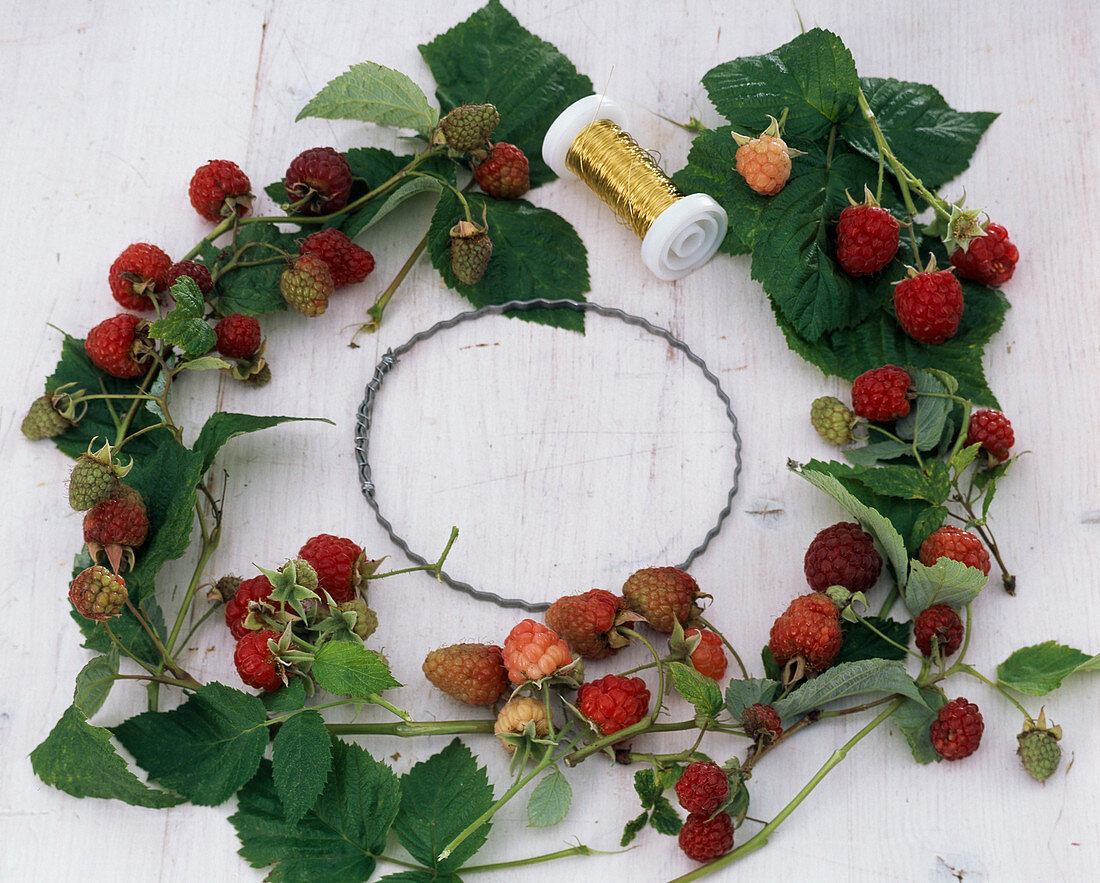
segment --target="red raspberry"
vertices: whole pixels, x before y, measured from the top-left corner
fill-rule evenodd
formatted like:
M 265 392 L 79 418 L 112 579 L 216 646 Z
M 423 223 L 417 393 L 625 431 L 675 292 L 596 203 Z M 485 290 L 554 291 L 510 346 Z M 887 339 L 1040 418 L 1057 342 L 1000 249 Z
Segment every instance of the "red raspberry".
M 928 344 L 942 343 L 952 337 L 958 329 L 964 309 L 964 302 L 961 284 L 950 270 L 928 271 L 913 274 L 897 283 L 894 292 L 894 304 L 898 322 L 906 333 L 917 341 Z
M 326 311 L 329 299 L 334 291 L 334 285 L 329 267 L 322 258 L 315 254 L 308 254 L 298 258 L 293 265 L 283 272 L 280 279 L 280 289 L 285 301 L 296 311 L 310 318 L 319 316 Z
M 991 286 L 1001 285 L 1012 277 L 1019 255 L 1018 249 L 1008 238 L 1008 232 L 1003 226 L 990 222 L 984 236 L 971 241 L 965 252 L 960 248 L 951 255 L 951 263 L 962 278 L 973 280 Z
M 167 289 L 167 273 L 172 263 L 171 258 L 159 247 L 146 243 L 134 243 L 127 247 L 112 264 L 109 270 L 109 284 L 114 299 L 125 308 L 136 310 L 149 310 L 153 308 L 153 297 Z
M 248 358 L 255 354 L 261 343 L 261 332 L 258 320 L 254 317 L 235 313 L 222 318 L 215 326 L 216 340 L 216 348 L 221 355 L 231 358 Z
M 674 567 L 665 566 L 641 569 L 632 574 L 624 584 L 622 592 L 628 608 L 642 615 L 656 631 L 667 634 L 673 631 L 674 622 L 686 623 L 692 612 L 693 602 L 700 594 L 696 581 L 687 573 Z
M 374 269 L 375 263 L 372 254 L 352 241 L 346 234 L 335 228 L 329 228 L 312 233 L 303 240 L 299 248 L 299 255 L 316 254 L 322 258 L 328 267 L 333 280 L 334 288 L 339 289 L 347 285 L 363 282 Z
M 974 753 L 979 746 L 984 727 L 983 718 L 977 706 L 964 698 L 960 697 L 939 709 L 936 719 L 930 724 L 929 733 L 933 748 L 943 759 L 951 761 L 967 757 Z
M 501 141 L 493 145 L 489 157 L 475 168 L 474 175 L 481 190 L 495 199 L 515 199 L 525 194 L 529 188 L 529 163 L 521 148 Z
M 736 171 L 743 177 L 750 188 L 760 194 L 772 196 L 780 192 L 788 180 L 791 170 L 791 161 L 787 145 L 782 139 L 774 135 L 764 134 L 740 146 L 736 152 Z
M 644 681 L 637 677 L 626 677 L 610 674 L 594 681 L 584 683 L 577 692 L 577 706 L 583 715 L 594 723 L 602 735 L 610 735 L 641 721 L 648 713 L 650 694 Z
M 114 545 L 128 547 L 142 546 L 148 536 L 149 522 L 144 502 L 140 493 L 129 486 L 120 483 L 112 496 L 92 507 L 85 515 L 83 521 L 83 540 L 91 546 L 105 547 Z
M 836 230 L 837 235 L 836 258 L 841 267 L 849 276 L 860 276 L 872 274 L 880 270 L 892 261 L 898 249 L 900 224 L 888 211 L 876 205 L 862 204 L 847 207 L 842 211 Z
M 715 633 L 706 629 L 690 628 L 685 631 L 685 637 L 701 636 L 701 640 L 691 655 L 690 660 L 692 667 L 701 674 L 716 681 L 721 680 L 725 674 L 728 664 L 721 637 Z
M 957 612 L 947 604 L 935 604 L 922 611 L 918 616 L 914 625 L 914 641 L 919 651 L 926 657 L 932 657 L 932 639 L 934 635 L 938 642 L 938 652 L 945 658 L 954 654 L 960 648 L 964 635 L 964 626 Z
M 783 733 L 780 717 L 773 706 L 756 703 L 744 709 L 741 722 L 747 734 L 760 744 L 769 744 L 777 740 Z
M 352 601 L 365 575 L 366 560 L 363 548 L 351 540 L 328 534 L 320 534 L 309 539 L 298 552 L 298 557 L 308 562 L 316 570 L 319 590 L 328 592 L 336 603 Z
M 253 198 L 249 179 L 236 163 L 226 160 L 212 160 L 196 170 L 189 184 L 189 196 L 191 204 L 204 219 L 213 222 L 218 222 L 236 212 L 242 216 L 249 211 Z
M 566 643 L 554 631 L 531 619 L 524 619 L 514 627 L 506 638 L 502 653 L 503 660 L 512 683 L 521 684 L 529 680 L 537 680 L 549 675 L 572 662 L 572 656 Z
M 318 147 L 304 151 L 292 160 L 287 170 L 284 182 L 288 200 L 294 205 L 293 212 L 306 215 L 323 215 L 337 211 L 346 205 L 352 185 L 352 173 L 346 158 L 332 147 Z
M 698 862 L 705 863 L 724 855 L 734 847 L 734 825 L 728 813 L 722 812 L 709 819 L 706 814 L 691 813 L 679 832 L 678 839 L 679 846 L 688 857 Z
M 123 579 L 101 565 L 93 565 L 77 575 L 70 584 L 69 597 L 76 610 L 84 617 L 95 621 L 104 622 L 120 614 L 128 598 L 128 593 Z
M 84 344 L 86 352 L 93 364 L 112 376 L 123 379 L 132 379 L 143 375 L 153 363 L 148 353 L 138 353 L 145 339 L 144 332 L 147 322 L 131 314 L 122 313 L 103 321 L 90 330 Z
M 770 631 L 769 647 L 777 663 L 781 668 L 793 658 L 802 657 L 810 670 L 819 673 L 830 666 L 840 647 L 842 636 L 838 612 L 832 601 L 823 594 L 811 593 L 794 599 L 783 614 L 775 620 Z
M 245 627 L 244 622 L 249 612 L 250 602 L 267 601 L 273 589 L 272 585 L 267 577 L 262 575 L 241 581 L 232 598 L 225 604 L 224 613 L 225 622 L 234 638 L 239 640 L 252 630 Z
M 680 804 L 686 811 L 708 817 L 719 808 L 729 795 L 729 782 L 726 772 L 714 762 L 697 761 L 688 765 L 675 785 L 675 791 Z
M 422 671 L 431 683 L 452 697 L 464 703 L 476 706 L 492 706 L 510 686 L 500 646 L 476 643 L 463 643 L 433 650 L 427 655 L 422 666 Z
M 852 392 L 853 411 L 859 416 L 873 422 L 888 422 L 907 415 L 911 406 L 906 394 L 912 383 L 910 375 L 903 369 L 894 365 L 885 366 L 867 371 L 857 377 L 853 383 Z
M 196 284 L 204 297 L 212 292 L 214 285 L 210 270 L 203 264 L 189 260 L 184 260 L 171 265 L 166 275 L 166 284 L 169 289 L 182 277 L 186 276 L 191 278 Z
M 277 690 L 283 685 L 282 666 L 268 646 L 268 641 L 278 641 L 280 636 L 276 632 L 269 630 L 249 632 L 241 637 L 237 645 L 234 656 L 234 662 L 241 679 L 246 685 L 269 692 Z
M 821 592 L 834 585 L 843 586 L 852 592 L 865 592 L 873 586 L 881 573 L 882 561 L 874 546 L 873 538 L 856 522 L 840 522 L 821 530 L 814 538 L 807 550 L 804 559 L 804 572 L 811 589 Z
M 988 409 L 980 409 L 971 414 L 965 446 L 980 443 L 990 456 L 1000 462 L 1007 461 L 1009 452 L 1015 441 L 1014 434 L 1010 421 L 1003 413 Z
M 609 634 L 614 627 L 616 618 L 625 605 L 624 599 L 601 589 L 593 589 L 583 594 L 558 598 L 545 613 L 546 625 L 558 634 L 568 645 L 571 650 L 586 659 L 601 659 L 609 656 L 618 651 L 609 644 Z
M 932 566 L 941 558 L 948 558 L 981 570 L 987 576 L 991 567 L 990 556 L 979 537 L 955 526 L 946 525 L 931 533 L 922 543 L 919 553 L 920 562 L 926 566 Z

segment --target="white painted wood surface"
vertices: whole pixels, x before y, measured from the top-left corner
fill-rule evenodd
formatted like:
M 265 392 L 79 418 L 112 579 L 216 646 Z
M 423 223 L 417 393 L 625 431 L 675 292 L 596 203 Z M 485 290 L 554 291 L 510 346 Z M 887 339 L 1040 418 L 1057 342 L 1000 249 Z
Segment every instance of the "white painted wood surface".
M 432 85 L 416 47 L 473 12 L 478 2 L 115 3 L 53 0 L 2 4 L 0 127 L 4 398 L 0 411 L 8 594 L 0 629 L 7 652 L 0 687 L 0 880 L 261 880 L 239 857 L 227 806 L 156 811 L 64 795 L 34 779 L 27 757 L 70 702 L 73 678 L 87 658 L 68 615 L 67 577 L 81 522 L 65 503 L 66 462 L 50 445 L 25 442 L 18 423 L 56 361 L 60 338 L 47 322 L 79 335 L 116 309 L 105 284 L 108 264 L 128 242 L 148 239 L 179 255 L 206 231 L 185 198 L 191 171 L 212 156 L 238 160 L 258 187 L 279 178 L 295 153 L 314 144 L 396 146 L 392 133 L 352 122 L 292 121 L 308 98 L 350 64 L 370 58 Z M 947 190 L 967 193 L 1008 227 L 1024 258 L 1006 290 L 1014 306 L 986 354 L 991 381 L 1016 428 L 1019 447 L 1030 450 L 998 495 L 995 525 L 1020 579 L 1015 600 L 992 588 L 977 602 L 973 660 L 988 672 L 1016 646 L 1052 638 L 1095 653 L 1100 648 L 1096 377 L 1100 374 L 1095 243 L 1097 188 L 1098 13 L 1091 2 L 891 4 L 802 0 L 801 21 L 840 33 L 864 74 L 934 82 L 957 109 L 1001 111 L 964 176 Z M 586 340 L 517 322 L 487 321 L 430 342 L 394 374 L 379 409 L 376 461 L 380 498 L 421 551 L 433 557 L 453 521 L 464 531 L 450 562 L 454 574 L 502 592 L 545 598 L 598 585 L 614 589 L 634 567 L 677 558 L 700 537 L 720 505 L 731 454 L 718 405 L 693 368 L 633 328 L 593 318 Z M 980 753 L 963 763 L 917 767 L 900 737 L 885 726 L 865 740 L 761 849 L 728 873 L 751 879 L 899 880 L 1088 880 L 1100 859 L 1096 678 L 1074 680 L 1047 702 L 1047 714 L 1065 728 L 1065 764 L 1044 787 L 1028 780 L 1015 759 L 1017 712 L 976 683 L 950 687 L 980 702 L 988 725 Z M 589 249 L 593 300 L 645 316 L 681 335 L 719 374 L 740 417 L 745 459 L 741 490 L 726 528 L 693 570 L 715 600 L 711 616 L 753 660 L 773 618 L 804 586 L 800 563 L 807 541 L 841 511 L 785 469 L 786 459 L 829 456 L 804 417 L 812 398 L 844 389 L 788 351 L 744 259 L 721 258 L 676 285 L 659 282 L 640 265 L 637 242 L 580 185 L 557 181 L 532 196 L 572 220 Z M 211 576 L 281 560 L 317 531 L 345 533 L 400 562 L 358 493 L 352 447 L 354 413 L 379 353 L 465 306 L 422 259 L 388 309 L 381 332 L 349 350 L 348 330 L 401 265 L 427 223 L 428 205 L 383 222 L 363 240 L 379 262 L 373 277 L 313 323 L 283 315 L 265 323 L 275 381 L 262 391 L 240 390 L 209 376 L 188 378 L 194 404 L 180 406 L 193 429 L 216 400 L 227 410 L 326 416 L 337 425 L 299 424 L 235 440 L 218 460 L 231 475 L 226 538 L 211 565 Z M 683 165 L 690 137 L 653 115 L 715 119 L 698 80 L 715 63 L 772 49 L 799 32 L 790 4 L 605 2 L 552 5 L 507 0 L 524 25 L 558 47 L 631 110 L 636 140 L 660 151 L 669 169 Z M 375 588 L 380 642 L 405 686 L 396 701 L 423 717 L 463 717 L 464 709 L 430 691 L 418 668 L 427 648 L 463 640 L 501 640 L 518 617 L 442 590 L 420 573 Z M 575 841 L 612 851 L 634 804 L 630 773 L 595 758 L 570 774 L 576 797 L 568 819 L 553 829 L 526 829 L 523 799 L 502 810 L 480 862 L 536 855 Z M 858 724 L 853 720 L 814 728 L 763 763 L 752 783 L 752 816 L 769 819 Z M 660 882 L 691 869 L 672 841 L 648 831 L 625 856 L 578 858 L 525 873 Z M 233 680 L 230 641 L 217 621 L 198 633 L 188 665 L 200 678 Z M 444 745 L 387 739 L 366 746 L 401 772 Z M 142 709 L 143 691 L 118 688 L 95 721 L 110 725 Z M 495 744 L 471 741 L 500 789 L 507 767 Z M 164 588 L 184 580 L 189 564 L 165 568 Z M 704 748 L 723 759 L 736 748 L 708 738 Z

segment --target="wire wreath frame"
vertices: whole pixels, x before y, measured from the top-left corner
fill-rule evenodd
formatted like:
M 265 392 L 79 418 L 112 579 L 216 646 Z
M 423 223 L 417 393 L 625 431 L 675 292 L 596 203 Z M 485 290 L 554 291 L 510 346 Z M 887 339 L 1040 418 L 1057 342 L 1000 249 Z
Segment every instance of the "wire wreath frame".
M 409 351 L 419 343 L 457 325 L 491 315 L 538 309 L 564 309 L 618 319 L 630 325 L 638 327 L 663 340 L 698 367 L 724 406 L 735 447 L 735 466 L 725 505 L 702 540 L 677 567 L 686 570 L 706 549 L 731 511 L 733 499 L 737 492 L 742 465 L 741 442 L 736 417 L 729 398 L 716 376 L 688 345 L 665 329 L 620 309 L 565 299 L 532 299 L 493 304 L 458 314 L 415 334 L 398 347 L 386 351 L 376 366 L 357 413 L 355 448 L 361 490 L 378 521 L 393 543 L 401 549 L 408 559 L 422 566 L 431 565 L 430 561 L 411 549 L 407 541 L 397 533 L 390 520 L 381 511 L 368 454 L 375 405 L 385 377 Z M 449 587 L 472 597 L 502 607 L 537 612 L 544 611 L 550 606 L 549 602 L 531 602 L 521 598 L 506 598 L 493 592 L 477 588 L 442 571 L 438 576 Z

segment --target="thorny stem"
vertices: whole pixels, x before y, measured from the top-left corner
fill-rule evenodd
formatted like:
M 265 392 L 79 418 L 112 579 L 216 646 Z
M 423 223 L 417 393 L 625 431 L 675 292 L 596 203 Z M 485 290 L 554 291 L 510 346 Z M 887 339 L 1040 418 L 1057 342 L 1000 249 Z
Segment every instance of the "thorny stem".
M 603 855 L 615 854 L 616 853 L 596 850 L 582 844 L 576 846 L 526 859 L 514 860 L 482 865 L 465 865 L 462 869 L 463 874 L 479 872 L 499 870 L 551 861 L 561 858 L 580 855 L 587 856 L 596 854 Z
M 722 632 L 717 629 L 709 622 L 704 618 L 698 616 L 698 621 L 705 627 L 719 636 L 724 644 L 731 654 L 739 667 L 744 679 L 748 679 L 749 675 L 745 666 L 736 650 Z
M 766 844 L 771 835 L 831 771 L 844 760 L 851 748 L 882 723 L 902 704 L 903 699 L 895 699 L 890 705 L 832 754 L 812 778 L 777 815 L 748 841 L 728 854 L 675 879 L 669 883 L 686 883 L 699 879 L 725 867 L 740 858 L 760 848 Z
M 155 630 L 149 624 L 144 617 L 127 597 L 125 604 L 135 618 L 146 632 L 162 656 L 164 666 L 170 670 L 174 675 L 182 680 L 189 680 L 197 686 L 202 685 L 195 679 L 173 659 L 171 653 Z
M 221 529 L 221 510 L 215 506 L 214 513 L 215 524 L 208 537 L 203 537 L 199 558 L 194 569 L 183 600 L 168 638 L 167 644 L 170 653 L 175 647 L 177 638 L 190 609 L 204 570 L 220 541 Z M 200 523 L 205 524 L 200 510 L 198 516 Z
M 151 674 L 157 676 L 161 673 L 155 667 L 149 664 L 135 655 L 119 641 L 110 628 L 108 623 L 104 621 L 103 626 L 109 638 L 121 652 L 139 665 Z
M 495 718 L 482 720 L 423 721 L 407 721 L 368 723 L 327 723 L 326 728 L 331 735 L 379 735 L 406 738 L 425 736 L 446 735 L 494 734 Z
M 369 580 L 376 580 L 411 572 L 426 571 L 433 571 L 438 575 L 453 545 L 459 534 L 458 527 L 453 527 L 450 536 L 439 558 L 434 563 L 395 570 L 379 574 L 370 574 L 365 578 Z
M 774 741 L 757 749 L 752 753 L 741 767 L 741 772 L 748 772 L 764 756 L 795 733 L 817 722 L 821 715 L 819 711 L 815 710 L 810 712 L 786 730 Z
M 969 665 L 957 663 L 952 667 L 951 672 L 960 671 L 973 677 L 983 682 L 997 690 L 1017 708 L 1028 720 L 1032 719 L 1026 708 L 1019 702 L 1001 685 L 991 680 Z
M 195 690 L 203 685 L 193 680 L 186 680 L 166 677 L 162 675 L 149 674 L 143 675 L 139 674 L 131 675 L 118 674 L 113 676 L 111 680 L 120 679 L 144 680 L 154 683 L 175 686 L 183 689 Z
M 891 694 L 877 700 L 865 703 L 852 707 L 843 709 L 820 712 L 818 718 L 824 718 L 837 717 L 861 712 L 880 705 L 898 698 L 898 694 Z
M 351 344 L 356 346 L 355 339 L 361 332 L 372 333 L 377 330 L 380 324 L 383 311 L 394 294 L 427 246 L 427 234 L 425 234 L 390 284 L 378 297 L 368 311 L 369 319 L 358 328 L 351 340 Z

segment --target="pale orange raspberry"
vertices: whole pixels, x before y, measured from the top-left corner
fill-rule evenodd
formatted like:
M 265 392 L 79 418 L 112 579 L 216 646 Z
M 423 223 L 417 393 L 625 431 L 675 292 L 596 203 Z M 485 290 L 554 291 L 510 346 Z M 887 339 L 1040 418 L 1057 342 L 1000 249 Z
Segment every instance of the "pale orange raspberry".
M 572 657 L 566 642 L 560 638 L 556 632 L 531 619 L 525 619 L 515 626 L 506 639 L 503 650 L 503 658 L 511 683 L 521 684 L 529 680 L 537 680 L 572 662 Z
M 777 136 L 764 134 L 747 142 L 736 150 L 736 170 L 753 190 L 764 195 L 773 196 L 781 191 L 789 178 L 791 170 L 791 160 L 786 143 Z

